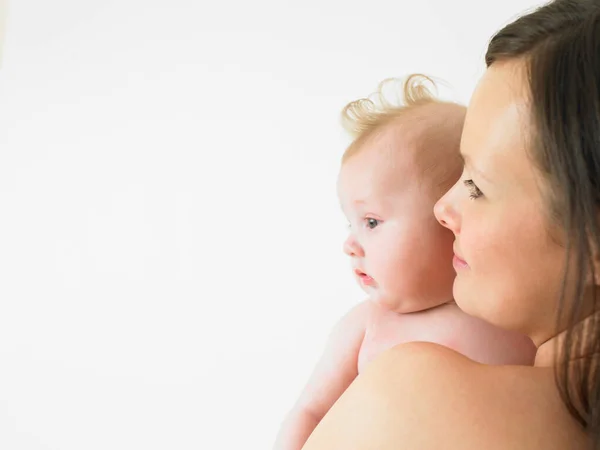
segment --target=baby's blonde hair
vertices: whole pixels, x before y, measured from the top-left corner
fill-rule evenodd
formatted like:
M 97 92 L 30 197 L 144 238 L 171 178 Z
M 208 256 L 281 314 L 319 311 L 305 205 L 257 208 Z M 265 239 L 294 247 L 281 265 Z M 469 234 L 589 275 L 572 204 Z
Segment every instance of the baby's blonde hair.
M 437 99 L 437 85 L 431 77 L 416 73 L 408 76 L 404 79 L 398 78 L 388 78 L 379 83 L 378 89 L 370 96 L 353 101 L 346 105 L 342 111 L 341 116 L 343 128 L 349 133 L 353 140 L 344 153 L 342 160 L 342 164 L 350 157 L 358 153 L 364 141 L 376 131 L 396 119 L 424 105 L 435 103 L 446 103 Z M 388 86 L 392 87 L 399 83 L 403 84 L 401 89 L 388 89 Z M 391 99 L 385 94 L 389 91 L 394 92 L 396 97 Z

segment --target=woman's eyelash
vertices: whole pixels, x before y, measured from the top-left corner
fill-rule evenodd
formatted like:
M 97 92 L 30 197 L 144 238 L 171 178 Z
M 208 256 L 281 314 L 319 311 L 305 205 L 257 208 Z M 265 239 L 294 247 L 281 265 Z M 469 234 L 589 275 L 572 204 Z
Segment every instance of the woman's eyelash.
M 469 180 L 464 180 L 464 185 L 468 188 L 469 192 L 469 198 L 473 200 L 483 195 L 483 194 L 473 181 L 472 179 L 467 179 Z

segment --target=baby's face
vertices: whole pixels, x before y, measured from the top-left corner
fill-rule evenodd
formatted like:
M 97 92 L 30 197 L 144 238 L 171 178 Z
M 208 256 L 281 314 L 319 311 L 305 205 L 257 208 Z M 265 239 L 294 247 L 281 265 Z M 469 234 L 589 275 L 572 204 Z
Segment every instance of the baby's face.
M 344 245 L 344 251 L 350 256 L 353 272 L 362 289 L 375 301 L 392 310 L 402 313 L 413 312 L 433 307 L 452 300 L 452 287 L 455 274 L 452 264 L 453 248 L 453 234 L 439 225 L 433 214 L 433 207 L 439 195 L 436 188 L 435 171 L 418 159 L 416 150 L 398 141 L 397 133 L 383 132 L 376 137 L 370 139 L 358 153 L 350 157 L 342 166 L 338 181 L 338 194 L 342 208 L 349 222 L 350 228 L 349 235 Z

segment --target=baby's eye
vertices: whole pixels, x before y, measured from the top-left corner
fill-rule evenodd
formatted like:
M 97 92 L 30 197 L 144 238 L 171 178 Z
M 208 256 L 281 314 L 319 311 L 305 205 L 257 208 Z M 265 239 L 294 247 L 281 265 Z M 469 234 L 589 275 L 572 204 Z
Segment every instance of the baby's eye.
M 469 198 L 473 200 L 483 195 L 482 191 L 478 188 L 476 184 L 470 179 L 466 180 L 464 180 L 464 185 L 468 188 L 469 192 Z
M 365 219 L 366 225 L 369 229 L 373 229 L 379 225 L 379 221 L 377 219 L 371 218 L 367 218 Z

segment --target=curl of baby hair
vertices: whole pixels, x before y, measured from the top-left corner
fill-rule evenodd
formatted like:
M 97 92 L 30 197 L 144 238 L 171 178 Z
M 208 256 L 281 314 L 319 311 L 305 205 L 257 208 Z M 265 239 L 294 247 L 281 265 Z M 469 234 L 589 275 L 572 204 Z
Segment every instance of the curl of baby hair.
M 393 120 L 418 107 L 427 104 L 441 102 L 437 97 L 438 91 L 436 83 L 432 77 L 418 73 L 413 73 L 404 78 L 387 78 L 380 82 L 377 90 L 367 97 L 350 102 L 344 107 L 341 113 L 341 120 L 343 128 L 353 138 L 353 143 L 347 148 L 342 159 L 342 163 L 349 157 L 357 152 L 362 142 L 375 131 Z

